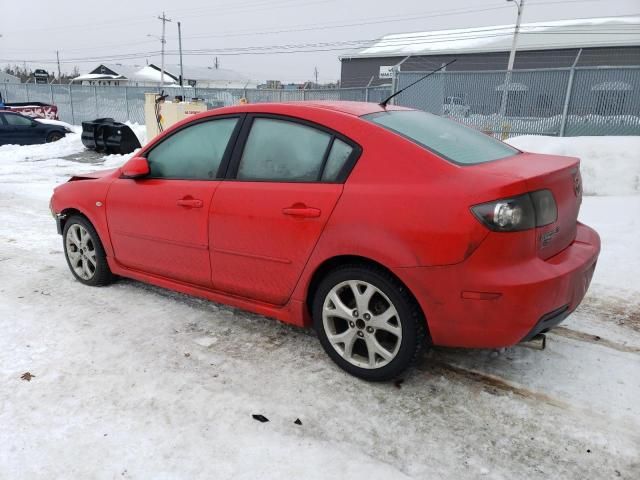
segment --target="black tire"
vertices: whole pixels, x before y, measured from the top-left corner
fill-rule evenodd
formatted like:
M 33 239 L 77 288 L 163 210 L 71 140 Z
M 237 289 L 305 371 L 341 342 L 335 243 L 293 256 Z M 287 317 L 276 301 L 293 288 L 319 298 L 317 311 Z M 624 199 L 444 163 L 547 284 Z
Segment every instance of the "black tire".
M 51 143 L 57 141 L 61 139 L 65 136 L 63 133 L 56 131 L 49 133 L 46 138 L 46 143 Z
M 401 282 L 387 271 L 374 265 L 362 264 L 349 264 L 337 268 L 331 271 L 322 279 L 317 288 L 313 299 L 312 314 L 315 329 L 322 345 L 326 352 L 337 365 L 354 376 L 370 381 L 384 381 L 396 378 L 401 374 L 419 358 L 420 354 L 426 343 L 427 331 L 426 321 L 420 308 L 413 296 Z M 385 365 L 379 367 L 365 368 L 355 365 L 343 357 L 330 342 L 323 318 L 323 310 L 327 296 L 333 289 L 343 283 L 348 281 L 365 282 L 373 286 L 386 296 L 399 315 L 397 322 L 401 329 L 401 336 L 400 345 L 395 356 Z M 363 338 L 360 342 L 365 342 L 368 350 L 368 343 Z M 374 336 L 380 332 L 374 329 Z M 356 320 L 356 333 L 358 328 Z M 362 334 L 367 335 L 363 330 Z
M 104 248 L 98 235 L 92 224 L 84 217 L 80 215 L 72 215 L 66 220 L 63 231 L 63 244 L 66 262 L 69 268 L 76 279 L 85 285 L 94 286 L 101 286 L 111 284 L 115 278 L 110 269 L 106 259 Z M 67 237 L 70 231 L 74 226 L 78 226 L 85 230 L 90 236 L 90 243 L 87 241 L 87 247 L 92 249 L 91 253 L 95 252 L 95 266 L 88 266 L 92 274 L 89 278 L 84 278 L 77 273 L 76 269 L 81 268 L 77 265 L 82 265 L 82 260 L 74 266 L 70 257 L 70 252 L 68 248 L 74 249 L 74 245 L 68 245 Z M 89 265 L 88 259 L 83 260 Z

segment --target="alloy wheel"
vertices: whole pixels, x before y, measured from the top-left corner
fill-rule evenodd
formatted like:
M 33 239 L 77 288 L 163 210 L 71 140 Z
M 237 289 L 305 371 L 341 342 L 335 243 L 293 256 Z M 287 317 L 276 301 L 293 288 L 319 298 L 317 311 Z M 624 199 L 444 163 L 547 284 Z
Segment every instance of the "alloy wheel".
M 78 277 L 84 280 L 89 280 L 95 275 L 97 263 L 95 243 L 89 232 L 81 224 L 72 224 L 67 231 L 65 242 L 66 244 L 66 253 L 71 267 Z
M 391 301 L 379 288 L 365 281 L 349 280 L 335 285 L 326 296 L 323 304 L 322 315 L 323 326 L 329 342 L 342 358 L 359 368 L 374 369 L 383 367 L 391 362 L 396 356 L 400 348 L 402 337 L 402 326 L 398 311 Z

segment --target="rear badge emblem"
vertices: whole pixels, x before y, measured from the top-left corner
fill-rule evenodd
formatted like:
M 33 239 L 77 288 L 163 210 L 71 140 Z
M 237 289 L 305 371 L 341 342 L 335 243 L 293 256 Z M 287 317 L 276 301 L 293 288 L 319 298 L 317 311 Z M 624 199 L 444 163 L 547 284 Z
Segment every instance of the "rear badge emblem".
M 556 227 L 556 228 L 550 231 L 541 234 L 540 239 L 542 248 L 549 246 L 549 245 L 553 239 L 559 232 L 559 227 Z

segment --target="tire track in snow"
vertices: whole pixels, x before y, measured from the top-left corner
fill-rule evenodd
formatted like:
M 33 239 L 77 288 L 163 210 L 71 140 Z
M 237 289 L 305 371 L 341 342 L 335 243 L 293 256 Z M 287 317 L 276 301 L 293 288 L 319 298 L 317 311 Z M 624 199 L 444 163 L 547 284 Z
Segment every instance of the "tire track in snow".
M 606 339 L 599 336 L 567 328 L 568 327 L 559 326 L 547 333 L 561 336 L 570 339 L 590 343 L 626 353 L 640 353 L 640 348 L 623 344 Z
M 542 402 L 555 407 L 566 409 L 570 408 L 570 404 L 541 392 L 534 391 L 512 383 L 505 379 L 498 376 L 472 369 L 465 368 L 443 361 L 435 359 L 431 359 L 427 365 L 417 367 L 418 370 L 441 375 L 450 378 L 478 383 L 484 385 L 483 389 L 488 393 L 495 395 L 502 395 L 510 393 L 522 398 Z

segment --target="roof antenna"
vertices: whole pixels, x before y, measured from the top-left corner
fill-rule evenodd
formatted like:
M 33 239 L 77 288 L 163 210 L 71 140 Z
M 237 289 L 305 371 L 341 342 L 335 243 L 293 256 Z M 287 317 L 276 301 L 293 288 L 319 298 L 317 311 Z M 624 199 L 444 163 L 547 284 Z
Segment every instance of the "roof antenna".
M 379 104 L 382 108 L 386 109 L 388 102 L 393 98 L 409 88 L 427 78 L 437 72 L 444 69 L 449 65 L 455 62 L 458 59 L 453 59 L 447 63 L 442 65 L 438 68 L 434 70 L 403 88 L 396 92 L 392 94 L 381 102 Z

